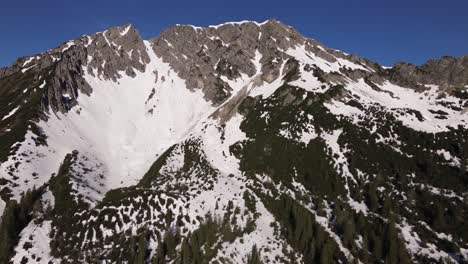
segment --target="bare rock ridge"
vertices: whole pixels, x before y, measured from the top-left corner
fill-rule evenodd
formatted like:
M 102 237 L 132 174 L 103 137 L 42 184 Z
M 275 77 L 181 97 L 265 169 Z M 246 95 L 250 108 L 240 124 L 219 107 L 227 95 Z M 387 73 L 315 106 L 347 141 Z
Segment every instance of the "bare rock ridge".
M 291 27 L 273 19 L 260 23 L 253 22 L 235 23 L 229 23 L 203 28 L 186 25 L 178 25 L 162 32 L 160 36 L 151 40 L 155 52 L 173 67 L 183 79 L 187 80 L 188 87 L 198 88 L 203 90 L 207 98 L 217 104 L 229 97 L 232 90 L 224 78 L 231 80 L 244 74 L 249 77 L 259 74 L 262 82 L 270 83 L 280 75 L 281 65 L 293 57 L 285 52 L 289 49 L 298 46 L 304 46 L 305 50 L 311 52 L 326 61 L 333 63 L 339 58 L 346 58 L 361 64 L 367 63 L 366 60 L 327 48 L 314 40 L 306 38 Z M 260 69 L 258 73 L 254 62 L 258 51 Z M 374 67 L 370 62 L 367 67 Z
M 395 65 L 393 69 L 397 75 L 398 75 L 402 78 L 415 83 L 423 83 L 440 85 L 442 89 L 453 88 L 462 88 L 468 81 L 468 56 L 464 56 L 457 58 L 446 56 L 437 60 L 431 60 L 420 66 L 408 63 L 399 63 Z
M 130 76 L 135 76 L 135 71 L 144 72 L 146 63 L 150 61 L 139 32 L 130 25 L 120 26 L 89 36 L 83 36 L 78 39 L 67 42 L 56 48 L 39 55 L 20 59 L 11 67 L 0 70 L 0 79 L 19 71 L 23 73 L 37 74 L 44 70 L 48 71 L 51 77 L 46 87 L 47 91 L 43 98 L 43 109 L 47 110 L 49 106 L 55 111 L 65 112 L 75 105 L 79 90 L 88 95 L 93 91 L 83 78 L 84 70 L 93 76 L 99 76 L 106 80 L 116 81 L 123 73 Z
M 187 80 L 188 87 L 201 88 L 205 93 L 207 98 L 218 104 L 228 97 L 232 89 L 221 77 L 226 77 L 231 80 L 244 74 L 251 77 L 257 73 L 257 67 L 252 63 L 255 59 L 257 49 L 263 56 L 260 62 L 262 66 L 262 79 L 270 82 L 279 76 L 279 66 L 283 60 L 287 60 L 286 56 L 278 50 L 285 49 L 305 41 L 303 37 L 293 29 L 273 20 L 260 25 L 256 23 L 227 24 L 216 27 L 201 28 L 190 26 L 176 26 L 162 32 L 161 36 L 152 40 L 155 52 L 165 60 L 170 63 L 183 79 Z M 271 62 L 275 58 L 277 59 L 276 63 Z
M 260 74 L 262 82 L 269 83 L 279 77 L 282 63 L 293 58 L 284 51 L 303 44 L 305 50 L 330 63 L 334 63 L 339 59 L 345 59 L 371 70 L 369 71 L 341 68 L 339 72 L 324 73 L 324 79 L 341 83 L 346 82 L 344 76 L 355 80 L 363 77 L 380 83 L 383 77 L 388 78 L 396 83 L 417 88 L 423 83 L 437 84 L 444 88 L 459 86 L 467 82 L 467 60 L 465 56 L 458 59 L 447 57 L 437 60 L 432 60 L 421 66 L 404 63 L 397 64 L 394 68 L 386 69 L 371 61 L 328 48 L 314 40 L 306 38 L 291 27 L 273 19 L 260 23 L 252 22 L 230 23 L 202 28 L 189 25 L 177 25 L 163 31 L 160 36 L 150 40 L 155 53 L 172 66 L 190 89 L 201 89 L 207 99 L 218 105 L 231 96 L 232 89 L 227 82 L 244 74 L 249 77 Z M 42 101 L 43 109 L 47 111 L 49 104 L 53 111 L 65 112 L 75 105 L 79 90 L 88 95 L 92 90 L 82 77 L 85 70 L 92 75 L 115 81 L 124 74 L 135 77 L 135 71 L 144 71 L 149 59 L 142 37 L 136 29 L 129 24 L 67 42 L 59 47 L 35 56 L 20 58 L 13 66 L 0 69 L 0 79 L 19 71 L 34 73 L 47 69 L 52 77 L 47 86 L 47 91 Z M 258 74 L 254 64 L 257 49 L 260 54 L 261 69 Z

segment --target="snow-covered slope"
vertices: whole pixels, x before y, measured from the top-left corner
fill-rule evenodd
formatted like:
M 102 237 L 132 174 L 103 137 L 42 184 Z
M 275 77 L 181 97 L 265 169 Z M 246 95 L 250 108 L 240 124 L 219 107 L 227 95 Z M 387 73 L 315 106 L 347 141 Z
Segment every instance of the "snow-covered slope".
M 27 260 L 46 263 L 109 261 L 169 263 L 271 263 L 352 262 L 374 263 L 382 260 L 389 263 L 468 261 L 467 213 L 468 99 L 465 78 L 449 78 L 433 63 L 425 68 L 425 75 L 407 76 L 402 67 L 384 68 L 373 62 L 326 47 L 317 41 L 305 38 L 292 28 L 274 20 L 261 23 L 249 22 L 229 23 L 205 28 L 179 25 L 162 32 L 160 37 L 145 41 L 130 24 L 74 40 L 43 54 L 21 59 L 12 67 L 0 70 L 0 97 L 0 117 L 0 211 L 3 215 L 0 231 L 9 234 L 0 250 L 0 262 L 10 258 L 16 264 Z

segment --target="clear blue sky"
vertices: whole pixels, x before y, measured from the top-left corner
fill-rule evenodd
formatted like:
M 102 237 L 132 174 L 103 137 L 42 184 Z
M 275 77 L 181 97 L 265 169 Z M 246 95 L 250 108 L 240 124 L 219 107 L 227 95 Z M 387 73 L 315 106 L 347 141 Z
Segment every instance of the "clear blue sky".
M 250 20 L 263 21 L 270 18 L 275 18 L 294 27 L 306 36 L 318 40 L 327 46 L 365 57 L 388 66 L 400 61 L 422 64 L 428 59 L 448 55 L 455 56 L 468 55 L 468 1 L 464 0 L 425 1 L 401 0 L 386 1 L 374 0 L 350 1 L 339 1 L 285 0 L 281 1 L 233 0 L 179 1 L 171 0 L 157 1 L 85 0 L 81 1 L 53 0 L 34 1 L 30 0 L 8 0 L 1 3 L 0 10 L 0 67 L 12 64 L 17 57 L 36 54 L 57 46 L 62 42 L 114 26 L 132 23 L 142 34 L 144 38 L 151 38 L 159 35 L 162 30 L 176 24 L 190 24 L 203 26 L 230 21 Z

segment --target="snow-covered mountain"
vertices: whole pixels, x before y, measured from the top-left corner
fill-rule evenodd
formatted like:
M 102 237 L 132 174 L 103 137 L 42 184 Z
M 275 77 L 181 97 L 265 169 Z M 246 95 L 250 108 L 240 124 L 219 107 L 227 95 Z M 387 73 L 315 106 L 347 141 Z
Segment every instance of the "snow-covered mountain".
M 0 69 L 0 211 L 3 215 L 0 226 L 0 262 L 27 263 L 417 263 L 468 262 L 468 116 L 468 57 L 446 57 L 418 66 L 402 63 L 389 68 L 359 57 L 329 48 L 273 19 L 261 23 L 245 21 L 201 28 L 189 25 L 177 25 L 164 31 L 155 39 L 143 40 L 135 28 L 126 25 L 67 42 L 59 47 L 35 56 L 21 58 L 11 67 Z

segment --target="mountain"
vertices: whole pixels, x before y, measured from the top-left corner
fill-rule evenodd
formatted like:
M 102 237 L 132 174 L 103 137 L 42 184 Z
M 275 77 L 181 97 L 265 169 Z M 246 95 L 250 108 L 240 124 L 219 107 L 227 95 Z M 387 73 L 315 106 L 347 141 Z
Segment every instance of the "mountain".
M 189 25 L 177 25 L 166 30 L 154 39 L 144 40 L 133 26 L 126 25 L 76 39 L 41 54 L 18 59 L 14 65 L 0 70 L 0 263 L 375 263 L 468 263 L 468 57 L 446 57 L 418 66 L 402 62 L 389 68 L 363 58 L 332 49 L 275 20 L 261 23 L 244 21 L 203 28 Z

